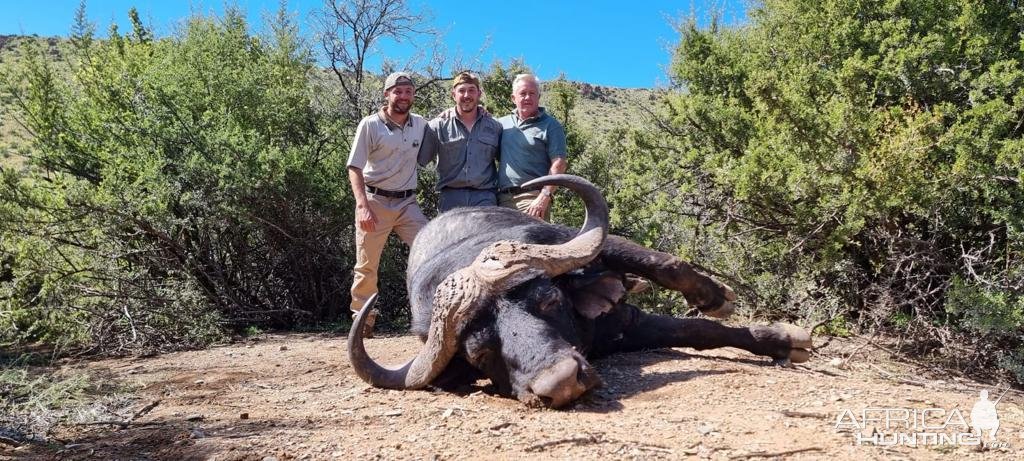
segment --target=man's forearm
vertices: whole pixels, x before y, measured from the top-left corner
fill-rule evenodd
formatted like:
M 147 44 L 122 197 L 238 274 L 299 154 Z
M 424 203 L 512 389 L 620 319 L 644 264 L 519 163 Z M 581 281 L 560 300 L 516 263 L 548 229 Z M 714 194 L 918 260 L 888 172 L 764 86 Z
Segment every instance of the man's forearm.
M 563 158 L 560 157 L 555 159 L 552 163 L 549 169 L 549 175 L 559 174 L 564 174 L 567 170 L 567 161 Z M 550 195 L 554 193 L 557 189 L 557 186 L 545 186 L 544 190 Z
M 361 169 L 353 166 L 348 166 L 348 174 L 353 194 L 357 205 L 365 206 L 367 201 L 364 178 Z
M 426 167 L 431 162 L 436 160 L 438 148 L 438 144 L 436 140 L 436 135 L 432 128 L 428 127 L 424 130 L 424 134 L 417 154 L 417 163 L 422 167 Z

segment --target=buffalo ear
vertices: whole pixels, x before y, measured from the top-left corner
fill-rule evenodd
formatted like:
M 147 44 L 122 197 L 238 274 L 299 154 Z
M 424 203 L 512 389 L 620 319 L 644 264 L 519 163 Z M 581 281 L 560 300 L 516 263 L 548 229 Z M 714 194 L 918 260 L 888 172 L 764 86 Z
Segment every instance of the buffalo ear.
M 571 299 L 575 308 L 579 314 L 588 319 L 593 319 L 609 311 L 619 303 L 627 292 L 620 275 L 615 272 L 604 272 L 596 274 L 591 274 L 573 277 L 569 291 Z

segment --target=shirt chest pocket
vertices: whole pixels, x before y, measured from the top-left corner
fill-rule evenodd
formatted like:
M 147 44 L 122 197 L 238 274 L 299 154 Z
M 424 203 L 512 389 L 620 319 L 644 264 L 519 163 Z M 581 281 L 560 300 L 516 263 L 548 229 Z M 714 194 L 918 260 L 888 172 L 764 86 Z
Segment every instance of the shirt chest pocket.
M 478 140 L 482 144 L 490 146 L 498 146 L 499 142 L 498 134 L 491 132 L 484 132 L 479 135 Z
M 481 154 L 482 154 L 492 160 L 496 155 L 499 145 L 499 138 L 496 133 L 488 132 L 484 132 L 475 138 L 476 147 L 476 151 Z
M 455 161 L 456 158 L 462 156 L 467 143 L 467 139 L 457 133 L 448 133 L 448 136 L 442 137 L 440 141 L 440 150 L 442 159 L 445 159 L 449 161 Z
M 542 130 L 538 128 L 527 128 L 523 133 L 525 137 L 528 144 L 532 146 L 539 145 L 546 145 L 546 133 Z

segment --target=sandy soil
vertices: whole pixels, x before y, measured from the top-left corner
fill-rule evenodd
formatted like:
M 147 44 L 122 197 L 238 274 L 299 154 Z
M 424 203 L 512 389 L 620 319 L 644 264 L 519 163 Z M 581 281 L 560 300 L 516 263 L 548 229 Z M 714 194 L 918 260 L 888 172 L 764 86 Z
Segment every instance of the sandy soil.
M 853 423 L 863 409 L 886 408 L 913 410 L 941 409 L 942 413 L 925 413 L 933 426 L 957 412 L 967 419 L 981 389 L 990 389 L 994 400 L 1002 390 L 897 360 L 865 339 L 835 340 L 809 363 L 793 368 L 774 367 L 770 361 L 733 349 L 699 352 L 687 349 L 670 349 L 618 355 L 594 362 L 606 385 L 562 411 L 529 409 L 515 400 L 489 395 L 484 382 L 462 394 L 433 391 L 393 391 L 370 388 L 354 375 L 347 362 L 344 337 L 291 334 L 268 336 L 252 342 L 145 358 L 94 361 L 72 365 L 139 387 L 136 400 L 116 418 L 129 424 L 71 425 L 59 429 L 50 445 L 0 446 L 0 459 L 200 459 L 215 460 L 374 459 L 945 459 L 1024 459 L 1024 412 L 1020 394 L 1010 391 L 996 406 L 1001 423 L 995 444 L 986 448 L 959 445 L 857 446 L 851 425 L 836 430 L 837 421 Z M 414 353 L 420 343 L 410 335 L 368 339 L 369 353 L 383 362 L 397 363 Z M 873 421 L 858 431 L 864 436 L 883 430 L 885 422 Z M 844 409 L 855 415 L 842 421 Z

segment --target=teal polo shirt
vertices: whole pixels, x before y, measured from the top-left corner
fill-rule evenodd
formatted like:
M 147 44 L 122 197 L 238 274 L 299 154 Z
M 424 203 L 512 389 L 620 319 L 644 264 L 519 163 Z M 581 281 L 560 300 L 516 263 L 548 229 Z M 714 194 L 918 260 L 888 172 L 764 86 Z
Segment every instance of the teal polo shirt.
M 502 126 L 501 145 L 499 157 L 498 180 L 498 188 L 519 186 L 528 181 L 548 174 L 551 165 L 556 158 L 565 158 L 567 149 L 565 132 L 561 124 L 541 107 L 535 116 L 522 121 L 515 112 L 498 119 Z

